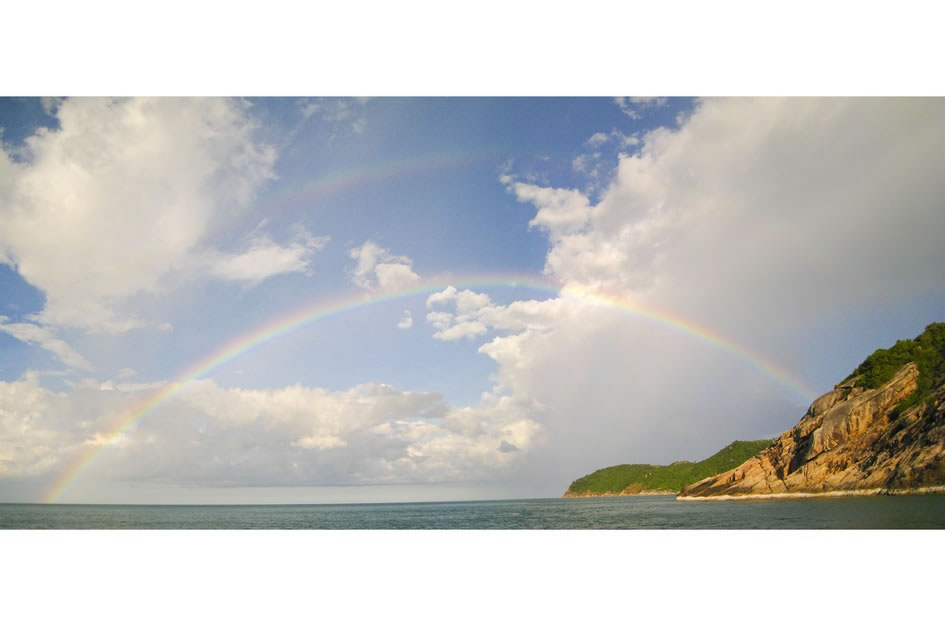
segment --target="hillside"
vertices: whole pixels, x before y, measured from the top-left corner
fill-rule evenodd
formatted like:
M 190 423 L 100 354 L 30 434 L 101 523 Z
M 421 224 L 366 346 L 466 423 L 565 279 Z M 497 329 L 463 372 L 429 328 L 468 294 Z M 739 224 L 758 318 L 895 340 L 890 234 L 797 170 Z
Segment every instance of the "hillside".
M 770 444 L 771 440 L 735 441 L 711 456 L 698 462 L 679 461 L 669 465 L 627 464 L 604 468 L 573 481 L 563 496 L 569 498 L 657 493 L 675 493 L 691 483 L 729 469 L 753 456 Z
M 894 346 L 874 352 L 846 379 L 830 392 L 816 399 L 795 427 L 785 432 L 765 449 L 738 466 L 685 487 L 676 499 L 691 500 L 857 494 L 894 494 L 945 490 L 945 323 L 932 323 L 914 340 L 900 340 Z

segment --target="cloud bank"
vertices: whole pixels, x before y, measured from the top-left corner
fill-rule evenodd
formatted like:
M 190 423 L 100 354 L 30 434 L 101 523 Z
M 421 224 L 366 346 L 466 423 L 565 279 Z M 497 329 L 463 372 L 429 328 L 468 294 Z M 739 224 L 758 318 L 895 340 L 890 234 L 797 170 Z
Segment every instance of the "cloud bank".
M 438 393 L 404 392 L 382 384 L 363 384 L 341 392 L 300 386 L 265 389 L 224 388 L 209 380 L 194 382 L 110 443 L 107 436 L 117 417 L 140 400 L 140 390 L 162 386 L 87 382 L 69 392 L 57 393 L 42 387 L 33 373 L 23 379 L 0 384 L 0 478 L 42 475 L 62 470 L 91 449 L 109 443 L 96 472 L 110 479 L 219 487 L 228 486 L 428 483 L 489 478 L 515 461 L 517 452 L 531 447 L 538 429 L 511 397 L 486 396 L 479 408 L 450 408 Z

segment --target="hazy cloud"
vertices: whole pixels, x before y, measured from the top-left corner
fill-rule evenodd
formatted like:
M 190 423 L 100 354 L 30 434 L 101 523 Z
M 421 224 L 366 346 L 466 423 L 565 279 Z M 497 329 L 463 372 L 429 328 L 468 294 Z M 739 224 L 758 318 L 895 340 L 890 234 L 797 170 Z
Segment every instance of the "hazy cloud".
M 332 123 L 344 123 L 350 126 L 351 131 L 357 134 L 362 134 L 367 125 L 367 120 L 364 110 L 364 106 L 369 99 L 315 98 L 311 99 L 302 99 L 299 103 L 299 108 L 304 120 L 314 117 L 321 118 Z
M 26 343 L 38 345 L 52 353 L 64 364 L 70 367 L 88 371 L 94 370 L 92 364 L 65 342 L 55 336 L 51 329 L 24 322 L 12 323 L 7 317 L 0 315 L 0 330 Z
M 404 310 L 403 317 L 399 320 L 397 324 L 397 328 L 402 329 L 408 329 L 412 327 L 413 323 L 412 315 L 410 310 Z

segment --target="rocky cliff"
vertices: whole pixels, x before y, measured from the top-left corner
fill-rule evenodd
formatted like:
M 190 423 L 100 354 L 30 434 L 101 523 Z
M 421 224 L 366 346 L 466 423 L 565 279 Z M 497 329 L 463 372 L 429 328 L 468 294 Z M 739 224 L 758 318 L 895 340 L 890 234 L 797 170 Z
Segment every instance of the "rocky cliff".
M 899 367 L 888 381 L 871 389 L 861 385 L 870 378 L 869 359 L 851 377 L 814 402 L 796 426 L 782 434 L 767 448 L 735 468 L 685 487 L 676 498 L 682 500 L 749 498 L 773 498 L 814 495 L 900 493 L 945 490 L 945 384 L 927 368 L 921 377 L 916 361 L 911 361 Z

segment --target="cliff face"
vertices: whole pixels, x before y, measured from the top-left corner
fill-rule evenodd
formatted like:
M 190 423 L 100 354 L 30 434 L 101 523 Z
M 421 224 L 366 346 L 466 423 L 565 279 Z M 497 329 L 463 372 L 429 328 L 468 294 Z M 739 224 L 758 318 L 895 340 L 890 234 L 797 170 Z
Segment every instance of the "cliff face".
M 795 427 L 784 433 L 767 448 L 738 467 L 688 486 L 678 495 L 678 499 L 715 499 L 834 493 L 846 494 L 918 491 L 945 486 L 945 384 L 937 387 L 927 401 L 904 410 L 897 409 L 897 405 L 916 391 L 919 385 L 919 369 L 911 361 L 897 371 L 891 380 L 876 389 L 858 388 L 854 377 L 817 399 Z

